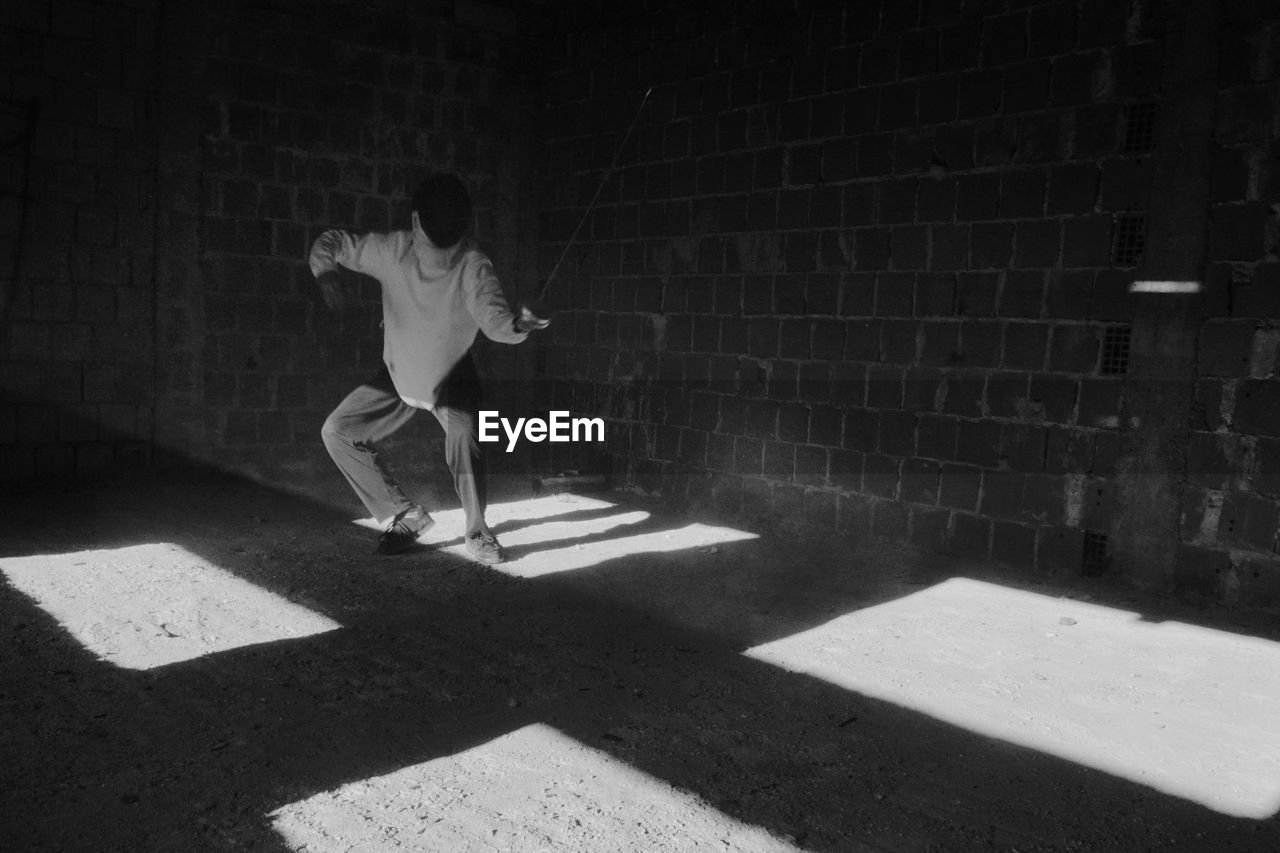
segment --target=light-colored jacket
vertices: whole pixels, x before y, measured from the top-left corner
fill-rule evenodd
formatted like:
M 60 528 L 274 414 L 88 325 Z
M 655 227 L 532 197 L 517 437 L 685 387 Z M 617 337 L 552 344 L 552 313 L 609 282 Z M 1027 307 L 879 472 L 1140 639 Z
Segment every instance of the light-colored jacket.
M 515 319 L 489 258 L 466 241 L 450 250 L 440 250 L 410 231 L 356 235 L 340 230 L 329 230 L 317 237 L 308 259 L 313 274 L 317 277 L 340 266 L 373 277 L 381 283 L 384 324 L 384 359 L 401 399 L 418 408 L 433 408 L 443 380 L 470 348 L 479 330 L 496 342 L 515 344 L 524 341 L 528 333 L 515 330 Z

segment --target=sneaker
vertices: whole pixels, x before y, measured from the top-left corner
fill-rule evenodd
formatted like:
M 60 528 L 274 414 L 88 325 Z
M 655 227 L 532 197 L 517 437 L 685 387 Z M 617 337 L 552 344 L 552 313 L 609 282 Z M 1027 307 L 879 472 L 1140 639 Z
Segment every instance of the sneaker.
M 375 554 L 382 555 L 392 555 L 401 553 L 414 545 L 421 534 L 431 528 L 435 522 L 427 512 L 420 507 L 416 506 L 402 512 L 393 518 L 386 529 L 378 538 Z
M 502 549 L 495 537 L 490 533 L 480 533 L 468 537 L 466 543 L 467 551 L 480 562 L 488 564 L 502 563 L 506 559 Z

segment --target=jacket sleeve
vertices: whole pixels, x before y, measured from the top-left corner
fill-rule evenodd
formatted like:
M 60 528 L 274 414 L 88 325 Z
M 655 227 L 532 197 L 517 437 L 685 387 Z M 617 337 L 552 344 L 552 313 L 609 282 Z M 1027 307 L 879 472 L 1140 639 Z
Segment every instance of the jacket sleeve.
M 464 279 L 468 309 L 487 338 L 500 343 L 515 344 L 523 342 L 528 336 L 528 332 L 517 332 L 515 328 L 516 318 L 512 311 L 491 263 L 487 257 L 481 256 L 474 270 L 469 270 Z
M 323 232 L 315 241 L 310 252 L 309 263 L 313 276 L 318 277 L 326 272 L 333 271 L 339 265 L 355 272 L 375 276 L 386 253 L 384 249 L 388 241 L 388 235 L 372 233 L 357 236 L 342 230 L 333 229 Z

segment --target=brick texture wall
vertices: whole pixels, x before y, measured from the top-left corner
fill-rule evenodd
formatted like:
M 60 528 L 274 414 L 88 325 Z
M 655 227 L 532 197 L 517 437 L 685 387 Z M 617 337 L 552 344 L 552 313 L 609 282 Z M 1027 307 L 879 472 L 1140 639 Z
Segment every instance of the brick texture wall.
M 6 5 L 0 17 L 0 227 L 14 235 L 26 209 L 24 233 L 0 249 L 6 311 L 0 357 L 0 476 L 14 484 L 193 460 L 290 485 L 319 480 L 342 486 L 319 441 L 319 427 L 328 410 L 381 363 L 380 303 L 375 282 L 351 277 L 347 307 L 338 314 L 325 309 L 304 260 L 311 242 L 323 229 L 384 230 L 409 227 L 409 195 L 428 168 L 462 173 L 476 196 L 478 235 L 513 296 L 533 286 L 532 88 L 537 56 L 529 50 L 536 21 L 520 2 L 219 2 L 193 5 L 169 0 L 52 0 Z M 409 474 L 438 464 L 434 422 L 409 430 L 396 447 L 398 467 Z M 480 346 L 481 369 L 504 377 L 526 372 L 518 352 Z M 29 157 L 21 144 L 27 104 L 39 103 Z
M 544 275 L 581 218 L 647 88 L 654 87 L 619 162 L 552 289 L 560 318 L 539 360 L 557 406 L 609 418 L 609 452 L 618 481 L 742 517 L 893 539 L 1050 572 L 1110 572 L 1107 539 L 1124 512 L 1113 505 L 1112 482 L 1125 445 L 1127 361 L 1134 304 L 1127 289 L 1141 263 L 1154 140 L 1163 98 L 1162 20 L 1113 0 L 935 0 L 879 3 L 578 4 L 564 13 L 543 128 L 547 173 L 539 229 Z M 1274 4 L 1241 3 L 1223 13 L 1207 285 L 1203 305 L 1191 439 L 1171 465 L 1185 486 L 1180 581 L 1184 591 L 1251 603 L 1280 604 L 1280 565 L 1275 561 L 1280 455 L 1280 381 L 1274 377 L 1280 297 L 1277 275 L 1277 12 Z
M 157 20 L 153 3 L 37 2 L 5 4 L 0 16 L 0 233 L 0 455 L 0 478 L 6 482 L 59 480 L 148 465 L 155 393 L 153 291 L 155 140 L 148 132 L 154 107 Z
M 208 99 L 201 153 L 200 240 L 205 287 L 202 341 L 203 418 L 220 461 L 273 479 L 336 475 L 317 438 L 323 418 L 350 390 L 381 367 L 381 299 L 374 280 L 351 276 L 349 305 L 339 314 L 328 311 L 303 260 L 314 238 L 327 227 L 380 231 L 409 228 L 411 193 L 428 169 L 441 168 L 461 173 L 474 191 L 480 239 L 513 297 L 533 287 L 531 196 L 531 57 L 523 50 L 518 11 L 460 3 L 335 4 L 319 9 L 308 3 L 287 14 L 254 4 L 228 4 L 213 18 L 206 72 Z M 437 423 L 425 417 L 392 440 L 390 455 L 401 472 L 442 466 Z M 480 345 L 481 368 L 505 381 L 522 370 L 516 351 Z

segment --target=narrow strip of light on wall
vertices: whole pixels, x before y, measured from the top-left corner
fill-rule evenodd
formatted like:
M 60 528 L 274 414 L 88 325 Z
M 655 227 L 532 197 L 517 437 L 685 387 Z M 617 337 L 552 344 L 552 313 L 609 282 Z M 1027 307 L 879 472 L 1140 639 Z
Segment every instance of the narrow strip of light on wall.
M 1142 280 L 1133 282 L 1129 292 L 1137 293 L 1184 294 L 1190 294 L 1199 293 L 1202 289 L 1202 283 L 1198 281 L 1168 281 Z

